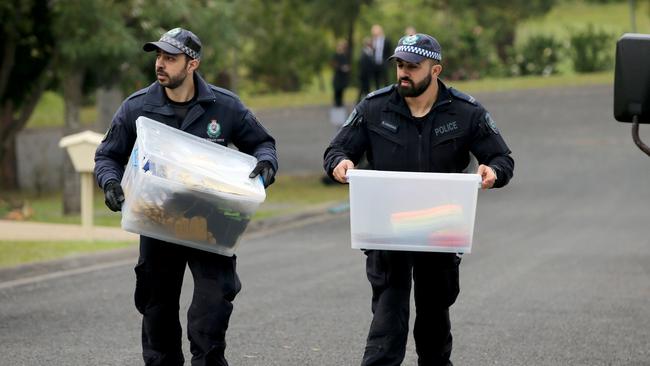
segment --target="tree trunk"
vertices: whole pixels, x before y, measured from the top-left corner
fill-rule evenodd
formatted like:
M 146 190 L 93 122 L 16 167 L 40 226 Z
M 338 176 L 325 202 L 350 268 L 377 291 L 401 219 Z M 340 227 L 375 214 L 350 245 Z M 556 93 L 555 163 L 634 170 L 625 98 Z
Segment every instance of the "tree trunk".
M 63 88 L 65 111 L 65 121 L 64 136 L 80 132 L 81 128 L 80 115 L 80 109 L 82 102 L 82 88 L 84 76 L 84 71 L 69 71 L 64 77 L 63 84 Z M 80 197 L 81 193 L 80 186 L 80 176 L 75 170 L 67 153 L 63 166 L 63 211 L 64 215 L 79 214 L 81 206 Z
M 18 188 L 17 169 L 15 146 L 15 136 L 14 136 L 3 143 L 1 149 L 3 150 L 0 154 L 0 189 L 5 190 L 15 190 Z
M 2 52 L 3 57 L 0 61 L 0 100 L 2 100 L 2 108 L 0 112 L 0 189 L 13 190 L 18 188 L 16 155 L 15 152 L 15 134 L 11 134 L 11 127 L 15 123 L 13 102 L 7 99 L 7 90 L 12 69 L 15 63 L 16 41 L 16 26 L 10 21 L 9 26 L 4 31 L 7 37 L 3 37 L 4 42 Z
M 48 65 L 43 69 L 41 77 L 34 84 L 32 91 L 26 95 L 20 108 L 16 109 L 12 101 L 8 99 L 1 102 L 0 109 L 0 188 L 13 190 L 18 189 L 17 168 L 18 164 L 16 159 L 15 144 L 17 134 L 24 128 L 33 112 L 47 85 L 49 85 L 51 78 L 51 71 L 53 67 L 55 58 L 54 55 Z M 4 99 L 3 93 L 0 93 L 0 98 Z

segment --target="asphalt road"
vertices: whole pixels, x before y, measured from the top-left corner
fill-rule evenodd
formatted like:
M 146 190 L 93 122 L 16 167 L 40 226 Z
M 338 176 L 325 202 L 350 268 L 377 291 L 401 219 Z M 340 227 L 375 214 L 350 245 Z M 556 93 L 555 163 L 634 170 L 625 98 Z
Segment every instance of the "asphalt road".
M 650 365 L 650 245 L 648 219 L 650 160 L 632 144 L 629 125 L 613 122 L 611 87 L 588 87 L 477 95 L 496 120 L 499 127 L 514 152 L 516 176 L 507 188 L 480 192 L 473 253 L 465 256 L 461 268 L 461 293 L 451 312 L 455 344 L 452 360 L 458 365 Z M 296 227 L 248 236 L 239 249 L 239 268 L 244 287 L 237 298 L 228 336 L 227 356 L 233 366 L 358 365 L 370 319 L 370 289 L 365 278 L 363 254 L 349 248 L 349 220 L 344 214 Z M 0 365 L 136 365 L 140 359 L 140 319 L 131 302 L 135 278 L 129 263 L 0 290 Z M 270 123 L 273 134 L 302 126 L 303 134 L 318 130 L 307 122 L 286 119 L 286 126 Z M 292 140 L 279 137 L 280 151 L 287 163 L 305 161 L 317 151 L 291 158 L 281 146 Z M 188 304 L 191 285 L 189 274 L 183 295 L 182 320 Z M 416 364 L 411 339 L 405 365 Z
M 258 118 L 276 139 L 279 164 L 278 174 L 306 174 L 321 173 L 323 169 L 323 152 L 336 132 L 336 128 L 329 122 L 329 108 L 324 106 L 309 106 L 304 108 L 290 109 L 275 109 L 255 111 Z M 352 107 L 347 107 L 351 111 Z

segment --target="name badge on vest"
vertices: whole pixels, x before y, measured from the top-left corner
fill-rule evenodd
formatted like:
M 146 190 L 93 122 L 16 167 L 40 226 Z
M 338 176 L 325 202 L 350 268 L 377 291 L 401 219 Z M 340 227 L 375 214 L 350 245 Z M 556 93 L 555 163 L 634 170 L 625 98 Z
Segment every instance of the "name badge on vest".
M 434 133 L 436 137 L 442 136 L 453 132 L 459 129 L 459 127 L 457 123 L 457 121 L 451 121 L 434 128 Z
M 383 121 L 382 121 L 380 125 L 385 129 L 388 130 L 393 133 L 397 133 L 398 129 L 398 126 L 395 124 L 389 122 Z

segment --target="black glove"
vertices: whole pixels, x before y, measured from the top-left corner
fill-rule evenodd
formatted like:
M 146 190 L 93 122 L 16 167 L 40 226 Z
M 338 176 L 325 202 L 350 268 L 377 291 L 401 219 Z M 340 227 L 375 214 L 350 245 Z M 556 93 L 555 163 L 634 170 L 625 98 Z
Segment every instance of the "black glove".
M 125 199 L 124 193 L 122 188 L 119 182 L 115 180 L 111 180 L 105 184 L 104 190 L 105 196 L 105 203 L 108 208 L 114 212 L 121 211 L 122 205 Z
M 254 178 L 259 175 L 262 179 L 263 184 L 265 188 L 272 184 L 274 181 L 275 171 L 272 165 L 269 161 L 264 160 L 262 161 L 258 161 L 256 166 L 250 174 L 248 178 Z

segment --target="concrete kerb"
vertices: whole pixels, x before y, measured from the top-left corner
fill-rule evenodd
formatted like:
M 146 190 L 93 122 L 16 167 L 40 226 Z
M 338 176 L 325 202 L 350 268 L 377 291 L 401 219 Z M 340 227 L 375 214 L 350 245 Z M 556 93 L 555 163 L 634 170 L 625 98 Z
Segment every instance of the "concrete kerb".
M 138 254 L 138 246 L 126 248 L 73 256 L 55 260 L 26 264 L 0 269 L 0 288 L 10 287 L 24 283 L 33 282 L 42 277 L 47 277 L 60 272 L 77 272 L 81 269 L 111 263 L 123 263 L 131 259 L 135 265 Z M 242 240 L 252 237 L 267 235 L 273 232 L 285 230 L 315 222 L 322 221 L 347 213 L 347 203 L 328 203 L 314 206 L 299 212 L 276 217 L 252 221 L 247 228 Z M 138 240 L 138 235 L 122 231 L 127 239 Z M 118 230 L 112 230 L 114 234 Z M 50 236 L 48 240 L 54 240 Z M 47 226 L 53 224 L 43 224 Z

